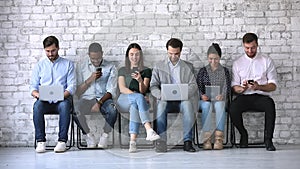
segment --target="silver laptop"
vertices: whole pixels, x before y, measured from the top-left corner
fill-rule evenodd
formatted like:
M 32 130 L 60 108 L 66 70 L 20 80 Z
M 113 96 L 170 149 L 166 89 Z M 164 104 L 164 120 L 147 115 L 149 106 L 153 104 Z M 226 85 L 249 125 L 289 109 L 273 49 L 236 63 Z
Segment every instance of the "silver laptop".
M 43 101 L 60 101 L 64 99 L 64 90 L 62 85 L 44 85 L 39 87 L 39 99 Z
M 160 99 L 167 101 L 175 101 L 188 100 L 188 84 L 162 84 L 161 87 L 161 94 L 162 98 Z
M 206 95 L 210 98 L 210 100 L 214 101 L 212 100 L 216 100 L 216 95 L 217 97 L 220 93 L 220 86 L 205 86 L 205 87 L 206 92 L 205 90 Z

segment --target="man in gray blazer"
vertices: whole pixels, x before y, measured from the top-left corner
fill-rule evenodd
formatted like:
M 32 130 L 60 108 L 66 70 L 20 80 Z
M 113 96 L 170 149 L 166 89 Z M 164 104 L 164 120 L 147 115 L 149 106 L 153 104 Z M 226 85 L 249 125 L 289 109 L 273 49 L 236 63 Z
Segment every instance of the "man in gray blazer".
M 166 143 L 167 139 L 166 133 L 167 129 L 167 113 L 173 111 L 180 111 L 183 115 L 183 131 L 184 151 L 195 152 L 195 150 L 192 144 L 193 134 L 193 127 L 195 120 L 195 111 L 194 106 L 198 103 L 193 101 L 198 99 L 198 92 L 197 85 L 194 74 L 194 70 L 193 65 L 189 62 L 180 59 L 180 55 L 182 50 L 183 44 L 180 40 L 175 38 L 171 38 L 167 43 L 166 46 L 168 54 L 168 58 L 166 58 L 164 62 L 160 62 L 155 65 L 153 69 L 150 85 L 150 89 L 152 94 L 157 100 L 157 117 L 156 121 L 157 127 L 157 133 L 160 135 L 161 139 L 156 142 L 156 152 L 167 152 L 167 147 Z M 161 98 L 161 84 L 188 84 L 188 100 L 171 101 L 163 100 Z

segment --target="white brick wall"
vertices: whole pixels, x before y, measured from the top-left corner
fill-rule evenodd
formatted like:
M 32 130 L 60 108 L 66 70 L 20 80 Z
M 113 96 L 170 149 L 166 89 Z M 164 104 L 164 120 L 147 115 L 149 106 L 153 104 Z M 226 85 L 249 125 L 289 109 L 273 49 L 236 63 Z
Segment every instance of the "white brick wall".
M 54 35 L 59 38 L 61 45 L 60 54 L 76 62 L 86 55 L 88 45 L 92 42 L 96 41 L 102 44 L 107 59 L 123 62 L 125 50 L 128 44 L 132 42 L 137 42 L 141 44 L 146 56 L 146 65 L 152 65 L 156 61 L 164 57 L 166 41 L 171 37 L 177 37 L 183 40 L 185 48 L 183 57 L 193 62 L 197 69 L 207 63 L 205 59 L 207 47 L 213 42 L 219 42 L 224 52 L 222 63 L 230 66 L 233 59 L 239 56 L 243 51 L 241 44 L 241 38 L 245 32 L 254 32 L 258 34 L 262 52 L 272 57 L 275 61 L 278 72 L 279 88 L 274 94 L 277 111 L 276 128 L 274 141 L 281 144 L 292 143 L 300 144 L 300 93 L 299 89 L 300 75 L 300 4 L 298 0 L 249 1 L 231 0 L 156 0 L 152 1 L 144 0 L 67 0 L 63 1 L 55 0 L 6 0 L 0 2 L 0 68 L 1 72 L 0 81 L 0 146 L 29 146 L 33 145 L 32 105 L 34 101 L 28 93 L 31 70 L 39 58 L 44 55 L 42 41 L 47 35 Z M 251 135 L 261 136 L 259 132 Z

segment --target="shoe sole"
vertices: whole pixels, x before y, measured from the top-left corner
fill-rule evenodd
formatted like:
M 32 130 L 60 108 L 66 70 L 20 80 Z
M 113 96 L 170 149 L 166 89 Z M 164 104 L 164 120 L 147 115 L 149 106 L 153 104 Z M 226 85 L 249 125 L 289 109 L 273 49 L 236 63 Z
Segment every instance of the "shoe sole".
M 45 153 L 47 151 L 45 150 L 41 151 L 36 151 L 36 153 Z
M 108 146 L 98 145 L 98 148 L 102 148 L 103 149 L 108 148 Z
M 136 153 L 138 151 L 136 150 L 130 151 L 129 149 L 129 153 Z

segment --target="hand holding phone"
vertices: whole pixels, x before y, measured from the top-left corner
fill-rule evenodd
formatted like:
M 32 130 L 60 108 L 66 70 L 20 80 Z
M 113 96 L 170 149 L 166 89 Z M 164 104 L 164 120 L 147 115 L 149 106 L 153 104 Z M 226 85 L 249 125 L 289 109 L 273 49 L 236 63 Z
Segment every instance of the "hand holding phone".
M 101 67 L 97 67 L 95 72 L 92 74 L 95 74 L 96 78 L 95 76 L 95 80 L 101 77 L 102 75 L 102 68 Z
M 99 67 L 95 70 L 98 72 L 102 72 L 102 69 L 103 68 Z
M 255 84 L 254 83 L 254 80 L 248 80 L 247 83 L 251 85 Z

